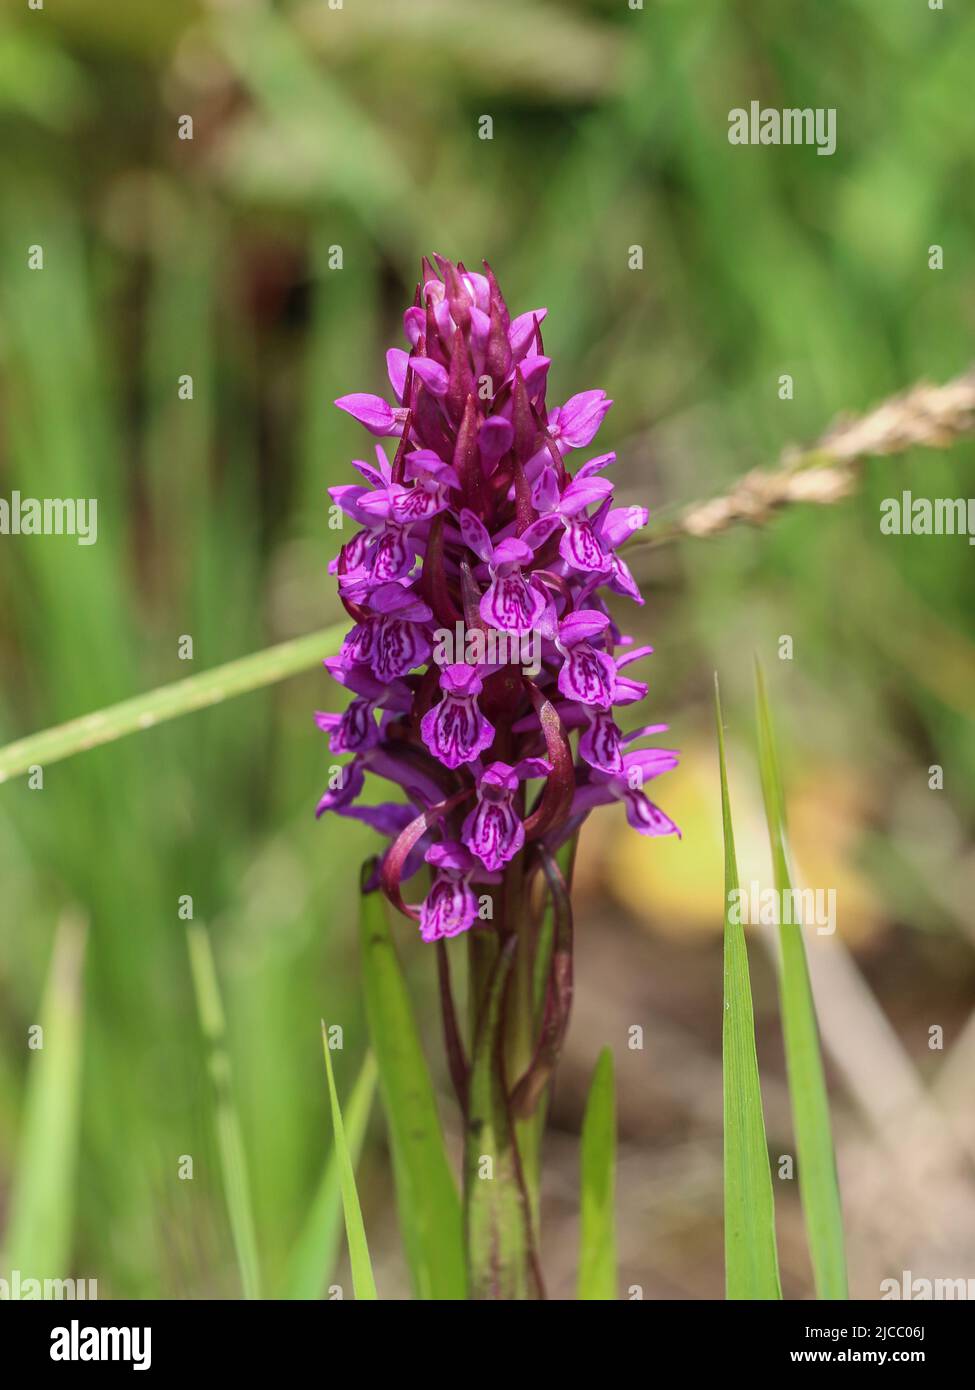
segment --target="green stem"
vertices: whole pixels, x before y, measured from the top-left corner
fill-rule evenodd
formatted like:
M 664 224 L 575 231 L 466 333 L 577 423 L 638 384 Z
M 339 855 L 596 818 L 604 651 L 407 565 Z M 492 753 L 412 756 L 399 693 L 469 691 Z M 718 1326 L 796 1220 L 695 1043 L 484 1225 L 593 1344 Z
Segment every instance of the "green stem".
M 507 866 L 503 884 L 495 896 L 494 930 L 474 931 L 470 938 L 469 1000 L 472 1029 L 470 1099 L 465 1138 L 464 1203 L 470 1292 L 473 1299 L 528 1300 L 543 1296 L 535 1236 L 538 1180 L 532 1189 L 518 1146 L 518 1128 L 510 1116 L 509 1089 L 531 1057 L 532 1003 L 530 949 L 525 908 L 523 866 L 520 858 Z M 528 1017 L 520 1018 L 523 1003 Z
M 345 631 L 344 623 L 298 638 L 173 683 L 23 739 L 0 749 L 0 783 L 26 772 L 35 765 L 46 766 L 70 756 L 194 711 L 269 685 L 314 667 L 326 656 L 336 653 Z

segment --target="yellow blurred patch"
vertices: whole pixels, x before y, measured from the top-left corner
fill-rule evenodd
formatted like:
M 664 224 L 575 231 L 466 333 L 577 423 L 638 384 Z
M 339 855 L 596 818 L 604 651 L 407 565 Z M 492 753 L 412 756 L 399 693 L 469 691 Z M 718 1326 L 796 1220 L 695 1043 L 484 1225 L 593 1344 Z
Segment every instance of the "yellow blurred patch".
M 651 796 L 681 827 L 683 836 L 652 839 L 630 830 L 621 805 L 596 812 L 583 833 L 577 867 L 577 888 L 582 894 L 600 889 L 654 931 L 670 937 L 708 937 L 723 930 L 723 863 L 718 776 L 714 748 L 709 742 L 685 746 L 681 766 L 650 789 Z M 854 862 L 868 804 L 862 788 L 844 765 L 825 767 L 818 762 L 814 770 L 793 772 L 787 795 L 796 887 L 835 889 L 837 928 L 848 945 L 857 945 L 874 935 L 883 923 L 883 913 L 871 886 Z M 747 747 L 730 747 L 729 775 L 740 882 L 747 890 L 754 879 L 766 888 L 771 882 L 767 832 L 754 752 Z

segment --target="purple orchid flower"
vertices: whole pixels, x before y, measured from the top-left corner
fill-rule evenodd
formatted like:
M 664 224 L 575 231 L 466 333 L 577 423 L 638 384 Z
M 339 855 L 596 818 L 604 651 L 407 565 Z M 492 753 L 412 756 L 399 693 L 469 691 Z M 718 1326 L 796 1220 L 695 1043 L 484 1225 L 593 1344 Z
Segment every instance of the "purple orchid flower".
M 532 543 L 511 535 L 495 544 L 484 525 L 474 513 L 465 508 L 460 517 L 461 533 L 465 543 L 488 567 L 491 582 L 480 600 L 480 616 L 491 626 L 517 635 L 528 634 L 536 627 L 546 607 L 546 592 L 533 580 L 524 578 L 523 568 L 531 564 L 534 556 Z M 546 537 L 537 530 L 534 536 L 535 549 Z
M 444 668 L 440 678 L 440 687 L 444 694 L 443 699 L 426 713 L 421 720 L 421 735 L 426 746 L 437 759 L 450 769 L 472 762 L 494 742 L 495 728 L 482 714 L 477 699 L 484 686 L 478 668 L 462 664 L 453 664 Z
M 541 777 L 552 771 L 552 764 L 541 758 L 526 758 L 514 766 L 500 761 L 492 762 L 477 777 L 477 805 L 464 822 L 462 833 L 463 841 L 489 871 L 499 870 L 514 857 L 523 846 L 525 838 L 524 824 L 514 809 L 513 803 L 520 781 L 533 777 Z
M 602 390 L 590 390 L 571 397 L 564 405 L 553 410 L 549 418 L 549 436 L 567 450 L 586 447 L 594 438 L 613 403 Z
M 647 520 L 646 508 L 614 506 L 612 484 L 601 474 L 616 455 L 600 453 L 569 474 L 564 459 L 593 441 L 612 403 L 602 390 L 582 391 L 551 410 L 544 403 L 551 362 L 542 343 L 543 307 L 512 318 L 494 277 L 436 257 L 425 261 L 413 303 L 404 314 L 405 343 L 386 354 L 392 396 L 352 394 L 336 401 L 374 437 L 394 440 L 395 459 L 377 442 L 374 463 L 356 460 L 357 482 L 330 489 L 332 500 L 355 528 L 329 566 L 354 625 L 327 670 L 353 697 L 344 713 L 316 715 L 334 753 L 351 753 L 351 761 L 333 769 L 317 810 L 357 819 L 386 838 L 388 844 L 373 879 L 399 908 L 416 919 L 423 941 L 448 941 L 478 921 L 475 884 L 504 883 L 496 902 L 521 901 L 526 880 L 597 805 L 621 800 L 631 824 L 646 836 L 677 833 L 674 823 L 647 798 L 642 784 L 677 764 L 675 752 L 631 746 L 663 725 L 621 733 L 620 709 L 646 699 L 647 684 L 630 675 L 630 665 L 651 652 L 622 634 L 606 605 L 607 594 L 644 601 L 619 549 Z M 459 625 L 483 639 L 488 654 L 444 656 L 440 641 Z M 426 866 L 432 877 L 423 902 L 408 908 L 400 886 Z M 377 777 L 395 785 L 399 800 L 365 800 L 363 794 Z M 536 656 L 527 664 L 520 648 L 529 638 Z M 542 779 L 529 805 L 525 782 Z
M 574 700 L 585 706 L 594 706 L 600 709 L 608 709 L 612 706 L 617 677 L 616 664 L 611 656 L 593 646 L 593 641 L 601 636 L 611 623 L 608 615 L 591 609 L 571 613 L 560 622 L 556 646 L 563 655 L 564 661 L 558 676 L 558 688 L 567 699 Z
M 601 503 L 612 494 L 613 484 L 607 479 L 593 477 L 581 470 L 561 492 L 554 467 L 545 466 L 533 489 L 532 502 L 543 517 L 553 516 L 563 525 L 563 534 L 559 548 L 560 557 L 571 567 L 584 573 L 603 573 L 610 568 L 611 560 L 602 550 L 586 511 L 590 505 Z M 616 456 L 609 455 L 607 461 Z
M 412 697 L 409 687 L 401 680 L 393 680 L 385 684 L 375 678 L 367 666 L 349 666 L 340 658 L 327 658 L 323 664 L 336 680 L 354 693 L 356 697 L 342 714 L 317 711 L 315 718 L 319 728 L 330 733 L 330 751 L 337 754 L 362 751 L 375 745 L 379 739 L 379 729 L 373 715 L 377 709 L 404 713 L 410 709 Z
M 675 834 L 679 837 L 680 831 L 676 824 L 647 797 L 643 790 L 646 782 L 677 766 L 679 758 L 675 751 L 654 748 L 624 754 L 622 771 L 614 775 L 595 773 L 591 782 L 578 788 L 573 801 L 572 812 L 573 819 L 599 805 L 621 800 L 625 804 L 628 823 L 642 834 L 652 836 Z
M 470 885 L 471 876 L 479 866 L 478 861 L 463 845 L 455 842 L 447 842 L 431 846 L 424 857 L 435 869 L 433 881 L 420 910 L 420 935 L 425 943 L 456 936 L 469 929 L 477 919 L 478 901 Z

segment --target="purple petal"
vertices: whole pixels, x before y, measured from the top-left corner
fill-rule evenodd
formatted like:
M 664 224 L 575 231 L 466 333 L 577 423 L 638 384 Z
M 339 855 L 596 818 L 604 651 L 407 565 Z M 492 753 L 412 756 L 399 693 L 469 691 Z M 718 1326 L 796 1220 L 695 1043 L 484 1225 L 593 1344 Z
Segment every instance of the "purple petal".
M 420 934 L 423 941 L 429 943 L 444 938 L 451 938 L 470 928 L 476 920 L 478 906 L 476 897 L 467 883 L 451 874 L 439 874 L 435 880 L 420 908 Z
M 388 350 L 386 356 L 388 376 L 397 401 L 402 403 L 403 399 L 409 354 L 400 348 L 393 348 Z
M 361 506 L 362 501 L 372 496 L 368 489 L 359 485 L 348 484 L 330 487 L 328 491 L 334 502 L 345 514 L 350 516 L 361 526 L 368 526 L 370 519 L 368 514 Z
M 430 358 L 413 357 L 411 364 L 414 372 L 423 382 L 429 391 L 436 397 L 441 397 L 445 395 L 448 387 L 449 377 L 445 368 Z
M 592 441 L 612 403 L 603 390 L 590 390 L 571 397 L 557 412 L 556 437 L 570 448 L 584 447 Z
M 334 404 L 351 415 L 373 434 L 379 436 L 387 436 L 395 434 L 399 428 L 392 409 L 386 401 L 379 397 L 365 393 L 354 393 L 337 399 Z
M 529 564 L 533 557 L 532 547 L 522 539 L 514 536 L 509 536 L 494 547 L 492 564 L 497 567 L 504 565 L 522 565 Z
M 540 308 L 517 316 L 511 323 L 508 334 L 509 343 L 514 361 L 520 361 L 532 342 L 535 332 L 535 319 L 540 324 L 545 318 L 548 312 L 546 308 Z
M 424 742 L 433 755 L 447 767 L 452 769 L 473 761 L 494 742 L 495 728 L 482 714 L 475 698 L 447 694 L 441 702 L 426 713 L 421 721 L 421 734 Z
M 403 321 L 405 335 L 412 345 L 416 345 L 425 328 L 425 313 L 419 306 L 412 306 L 405 312 Z
M 359 758 L 337 770 L 339 774 L 339 785 L 326 791 L 319 802 L 315 813 L 317 818 L 328 811 L 340 811 L 359 795 L 364 785 L 364 775 Z
M 470 873 L 479 867 L 478 863 L 466 848 L 458 841 L 445 840 L 431 845 L 425 855 L 425 860 L 439 869 L 452 870 L 465 874 Z
M 438 489 L 429 490 L 418 485 L 411 488 L 402 488 L 394 494 L 392 502 L 392 513 L 395 520 L 403 526 L 416 521 L 427 520 L 446 508 L 448 504 Z
M 609 585 L 614 591 L 629 597 L 642 606 L 645 601 L 633 576 L 626 562 L 617 554 L 610 556 L 611 562 Z
M 498 870 L 515 856 L 523 845 L 525 834 L 523 825 L 508 801 L 497 803 L 482 801 L 463 823 L 463 841 L 479 858 L 488 870 Z
M 483 561 L 490 562 L 494 553 L 494 548 L 489 534 L 480 519 L 470 509 L 464 508 L 460 515 L 460 529 L 464 543 Z
M 551 514 L 540 518 L 529 526 L 521 535 L 520 540 L 530 548 L 533 552 L 539 549 L 559 527 L 560 521 L 557 515 Z
M 559 483 L 555 470 L 551 465 L 547 465 L 542 470 L 534 485 L 532 493 L 532 503 L 538 511 L 545 513 L 554 511 L 559 505 L 560 501 Z
M 496 576 L 480 600 L 479 611 L 485 621 L 497 628 L 520 635 L 530 633 L 537 624 L 546 608 L 546 598 L 538 589 L 527 583 L 519 571 L 515 570 L 510 574 Z
M 416 808 L 408 804 L 387 802 L 376 805 L 362 806 L 349 809 L 343 813 L 368 825 L 380 834 L 395 837 L 412 822 L 416 815 Z
M 524 780 L 548 776 L 553 770 L 553 764 L 545 758 L 529 757 L 519 761 L 512 770 L 519 780 Z
M 440 677 L 440 686 L 446 693 L 467 697 L 475 697 L 481 693 L 483 682 L 477 667 L 461 663 L 446 665 Z
M 640 791 L 627 789 L 621 797 L 625 804 L 627 819 L 630 825 L 642 834 L 652 836 L 675 834 L 680 838 L 680 830 L 672 820 L 668 817 Z
M 646 683 L 634 681 L 628 678 L 617 675 L 614 691 L 613 704 L 627 705 L 638 702 L 646 698 L 648 691 L 648 687 Z
M 550 365 L 550 359 L 544 356 L 537 355 L 525 357 L 522 366 L 522 373 L 527 394 L 530 398 L 538 394 L 545 383 Z
M 643 506 L 631 505 L 610 510 L 602 526 L 602 535 L 606 548 L 616 549 L 632 535 L 647 524 L 649 517 L 649 510 Z
M 616 458 L 616 452 L 611 452 L 594 457 L 589 460 L 576 471 L 574 481 L 585 479 L 615 462 Z
M 374 706 L 366 699 L 356 699 L 351 702 L 332 733 L 330 741 L 330 751 L 335 754 L 362 752 L 378 743 L 379 733 L 374 716 Z
M 605 573 L 611 568 L 611 560 L 603 553 L 589 520 L 572 518 L 567 521 L 559 547 L 559 555 L 570 566 L 585 573 Z
M 594 609 L 583 609 L 568 615 L 560 625 L 560 640 L 567 647 L 581 641 L 588 640 L 605 631 L 610 622 L 609 615 Z
M 653 748 L 641 750 L 635 750 L 625 753 L 623 760 L 625 770 L 631 789 L 640 787 L 647 781 L 677 767 L 679 763 L 679 753 L 675 750 Z
M 577 477 L 567 487 L 561 499 L 561 511 L 566 515 L 574 515 L 588 506 L 602 502 L 608 496 L 612 494 L 614 486 L 610 479 L 598 478 L 581 478 Z
M 421 628 L 412 622 L 386 617 L 378 623 L 371 661 L 372 670 L 380 680 L 387 684 L 427 661 L 431 651 L 430 644 Z
M 483 421 L 478 433 L 478 443 L 484 475 L 489 477 L 494 473 L 500 460 L 510 449 L 515 434 L 511 422 L 501 416 L 494 415 Z
M 592 766 L 610 774 L 621 774 L 624 770 L 624 765 L 619 728 L 613 720 L 611 712 L 601 710 L 591 715 L 589 726 L 581 736 L 579 746 L 579 754 Z
M 558 677 L 558 688 L 566 698 L 599 708 L 607 709 L 612 705 L 615 682 L 615 664 L 607 654 L 597 651 L 586 642 L 580 642 L 571 646 Z
M 379 540 L 373 560 L 372 578 L 378 585 L 400 578 L 409 572 L 415 559 L 415 552 L 404 529 L 391 525 L 384 530 Z
M 373 623 L 356 624 L 344 639 L 340 653 L 339 660 L 346 665 L 369 661 L 373 640 Z

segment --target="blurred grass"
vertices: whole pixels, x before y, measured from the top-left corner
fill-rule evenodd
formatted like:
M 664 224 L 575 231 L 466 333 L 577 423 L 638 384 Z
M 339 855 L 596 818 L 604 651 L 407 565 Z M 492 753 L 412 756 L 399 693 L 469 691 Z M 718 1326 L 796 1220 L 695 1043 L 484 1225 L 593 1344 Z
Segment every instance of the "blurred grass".
M 844 1300 L 849 1297 L 843 1218 L 824 1065 L 806 951 L 804 924 L 786 919 L 785 902 L 795 883 L 790 865 L 786 826 L 786 808 L 763 668 L 756 663 L 756 676 L 759 759 L 775 886 L 780 915 L 779 927 L 781 1012 L 798 1163 L 799 1183 L 818 1297 Z
M 581 1139 L 580 1175 L 580 1247 L 577 1286 L 579 1300 L 614 1300 L 617 1296 L 616 1221 L 615 1202 L 616 1166 L 616 1113 L 613 1056 L 610 1048 L 604 1048 L 597 1059 L 587 1100 Z
M 12 1189 L 2 1256 L 5 1269 L 20 1270 L 23 1277 L 40 1280 L 62 1278 L 71 1249 L 76 1186 L 83 1010 L 83 967 L 88 923 L 82 918 L 67 912 L 58 925 L 38 1024 L 31 1025 L 32 1056 L 18 1166 Z
M 835 0 L 828 25 L 805 7 L 768 0 L 627 6 L 601 0 L 503 5 L 490 25 L 476 4 L 415 3 L 394 16 L 376 0 L 331 13 L 314 4 L 218 9 L 196 4 L 126 7 L 93 1 L 0 17 L 0 493 L 99 497 L 99 544 L 20 538 L 0 542 L 0 743 L 342 619 L 324 566 L 335 550 L 324 493 L 364 448 L 359 432 L 328 405 L 343 391 L 383 389 L 382 350 L 396 335 L 422 251 L 489 259 L 518 309 L 547 303 L 553 401 L 597 384 L 617 400 L 601 439 L 618 451 L 621 499 L 670 506 L 703 494 L 917 377 L 948 378 L 971 358 L 975 189 L 968 175 L 975 117 L 969 97 L 975 14 Z M 346 999 L 336 1085 L 346 1095 L 367 1046 L 355 943 L 356 865 L 373 841 L 358 824 L 311 822 L 328 758 L 309 713 L 331 696 L 314 674 L 49 768 L 41 792 L 16 779 L 0 790 L 0 1192 L 8 1191 L 29 1113 L 23 1037 L 40 995 L 59 915 L 78 903 L 90 919 L 76 1211 L 69 1265 L 97 1278 L 102 1295 L 235 1295 L 239 1290 L 209 1123 L 209 1097 L 176 903 L 191 893 L 218 952 L 262 1270 L 268 1288 L 280 1288 L 319 1185 L 327 1121 L 316 1032 L 325 994 Z M 798 511 L 769 529 L 640 559 L 652 600 L 631 626 L 657 646 L 651 718 L 672 716 L 677 745 L 708 725 L 707 671 L 721 666 L 729 717 L 748 709 L 751 651 L 795 639 L 778 709 L 791 759 L 843 761 L 875 794 L 863 849 L 875 878 L 905 885 L 890 901 L 891 918 L 959 934 L 960 922 L 936 903 L 943 824 L 917 819 L 908 789 L 930 762 L 948 768 L 942 814 L 963 838 L 975 809 L 975 735 L 966 702 L 975 628 L 971 550 L 960 539 L 879 537 L 877 503 L 903 486 L 925 496 L 968 494 L 973 449 L 869 466 L 860 497 L 828 514 Z M 726 111 L 752 100 L 838 107 L 838 153 L 731 148 Z M 402 955 L 422 1020 L 435 988 L 429 959 L 408 945 Z M 367 1224 L 386 1187 L 378 1151 L 359 1171 Z M 176 1155 L 196 1157 L 194 1182 L 175 1182 Z M 44 272 L 26 271 L 26 246 L 44 244 Z M 177 115 L 194 113 L 194 141 L 176 140 Z M 945 245 L 945 270 L 927 270 L 930 243 Z M 476 140 L 477 117 L 494 115 L 494 141 Z M 195 667 L 176 656 L 181 635 L 193 636 Z M 778 400 L 780 373 L 794 374 L 795 400 Z M 630 245 L 644 247 L 645 270 L 626 268 Z M 193 401 L 176 397 L 181 374 L 194 375 Z
M 354 1164 L 346 1134 L 332 1068 L 328 1032 L 323 1020 L 322 1025 L 323 1048 L 332 1117 L 333 1143 L 339 1169 L 339 1183 L 355 1299 L 375 1301 L 378 1297 L 355 1179 Z

